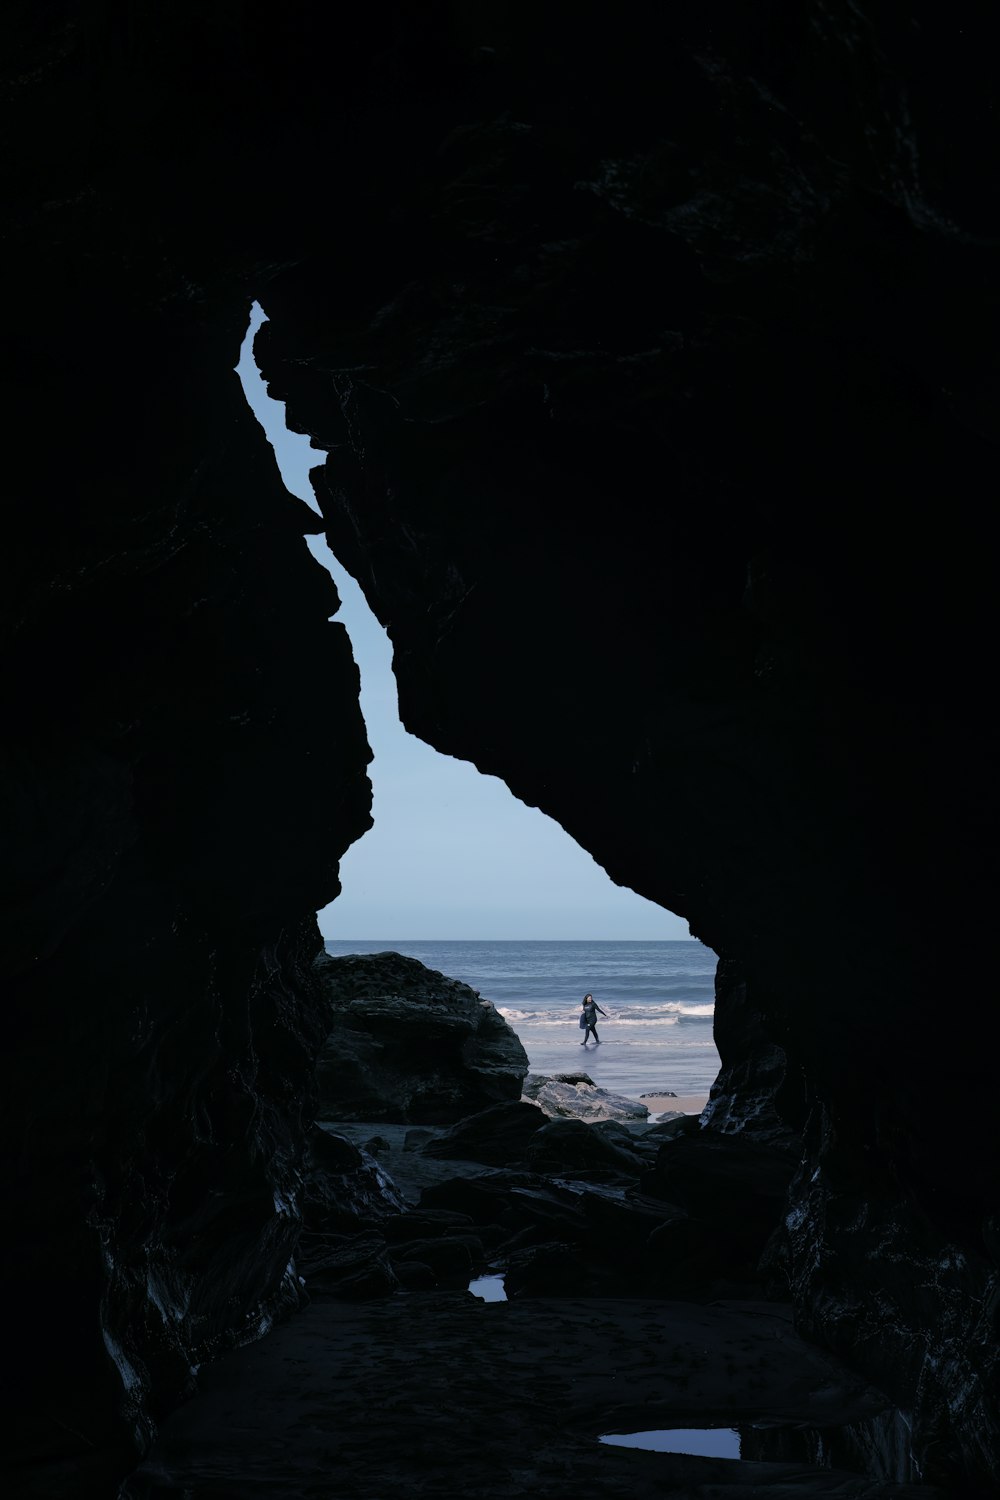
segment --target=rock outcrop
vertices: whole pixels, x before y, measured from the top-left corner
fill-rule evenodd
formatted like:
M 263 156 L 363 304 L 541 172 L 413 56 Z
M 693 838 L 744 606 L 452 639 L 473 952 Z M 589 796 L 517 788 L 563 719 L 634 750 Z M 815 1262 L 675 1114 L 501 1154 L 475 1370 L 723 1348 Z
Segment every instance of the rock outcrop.
M 329 1028 L 317 1066 L 318 1118 L 333 1120 L 390 1120 L 441 1123 L 457 1120 L 495 1103 L 519 1098 L 529 1058 L 515 1032 L 491 1003 L 467 986 L 396 952 L 372 955 L 318 956 L 314 968 L 329 1010 Z
M 649 1116 L 648 1107 L 642 1103 L 597 1086 L 589 1076 L 583 1073 L 546 1075 L 528 1073 L 523 1082 L 522 1097 L 535 1104 L 548 1116 L 571 1118 L 587 1121 L 608 1120 L 646 1120 Z
M 547 1118 L 538 1106 L 519 1099 L 491 1106 L 471 1116 L 461 1119 L 436 1135 L 420 1148 L 422 1153 L 435 1158 L 471 1161 L 502 1166 L 514 1160 L 522 1160 L 529 1141 L 547 1122 Z

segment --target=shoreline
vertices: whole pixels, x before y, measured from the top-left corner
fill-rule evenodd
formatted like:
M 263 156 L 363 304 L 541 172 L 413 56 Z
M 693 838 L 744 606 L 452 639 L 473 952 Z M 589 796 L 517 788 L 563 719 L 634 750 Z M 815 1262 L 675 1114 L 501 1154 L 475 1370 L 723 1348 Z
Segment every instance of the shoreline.
M 634 1097 L 649 1109 L 651 1120 L 653 1116 L 665 1113 L 676 1113 L 700 1115 L 708 1103 L 709 1094 L 707 1092 L 688 1093 L 672 1095 L 668 1093 L 663 1094 L 649 1093 Z

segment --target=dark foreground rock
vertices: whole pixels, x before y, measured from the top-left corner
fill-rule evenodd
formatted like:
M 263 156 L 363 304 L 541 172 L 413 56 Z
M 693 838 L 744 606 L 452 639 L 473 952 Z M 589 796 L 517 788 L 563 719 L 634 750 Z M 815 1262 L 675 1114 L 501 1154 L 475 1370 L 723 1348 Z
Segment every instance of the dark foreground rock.
M 503 1274 L 507 1296 L 689 1297 L 702 1303 L 718 1297 L 787 1295 L 787 1258 L 783 1236 L 783 1195 L 794 1167 L 786 1156 L 742 1138 L 701 1130 L 696 1115 L 656 1124 L 552 1118 L 526 1101 L 507 1101 L 448 1126 L 423 1127 L 381 1122 L 376 1133 L 363 1122 L 316 1125 L 308 1136 L 299 1202 L 303 1223 L 293 1264 L 300 1298 L 330 1295 L 354 1300 L 385 1297 L 405 1287 L 453 1289 L 487 1269 Z
M 529 1062 L 518 1036 L 491 1003 L 469 987 L 396 952 L 372 955 L 318 956 L 315 971 L 331 1012 L 330 1030 L 318 1064 L 319 1118 L 331 1120 L 394 1120 L 440 1123 L 459 1119 L 498 1101 L 518 1099 Z
M 700 1307 L 681 1302 L 572 1299 L 486 1303 L 465 1292 L 414 1292 L 376 1303 L 317 1302 L 260 1344 L 229 1357 L 205 1374 L 201 1398 L 173 1414 L 144 1463 L 123 1488 L 121 1500 L 238 1500 L 254 1494 L 277 1500 L 334 1496 L 378 1500 L 409 1495 L 495 1500 L 529 1496 L 544 1500 L 709 1500 L 820 1500 L 941 1500 L 945 1492 L 900 1481 L 907 1461 L 898 1454 L 897 1419 L 885 1397 L 824 1352 L 795 1336 L 787 1306 L 749 1302 Z M 746 1459 L 713 1459 L 641 1451 L 599 1443 L 602 1434 L 691 1427 L 739 1428 Z M 861 1472 L 863 1452 L 875 1478 Z
M 422 1154 L 437 1159 L 454 1159 L 501 1166 L 524 1160 L 531 1137 L 546 1125 L 548 1119 L 539 1107 L 524 1101 L 519 1100 L 493 1106 L 461 1120 L 438 1134 L 421 1147 Z
M 694 1127 L 549 1118 L 532 1104 L 510 1100 L 448 1127 L 350 1123 L 313 1133 L 306 1208 L 319 1233 L 304 1235 L 303 1281 L 308 1307 L 258 1345 L 207 1370 L 199 1398 L 170 1417 L 148 1457 L 122 1490 L 121 1500 L 227 1500 L 258 1492 L 273 1500 L 337 1494 L 367 1500 L 405 1494 L 502 1500 L 523 1495 L 648 1500 L 658 1497 L 775 1500 L 826 1495 L 841 1500 L 934 1500 L 944 1492 L 917 1485 L 902 1419 L 886 1394 L 795 1333 L 791 1305 L 767 1290 L 759 1261 L 780 1217 L 781 1191 L 793 1169 L 786 1153 Z M 600 1436 L 672 1428 L 738 1428 L 740 1457 L 715 1459 L 602 1444 Z M 501 1275 L 507 1300 L 487 1303 L 468 1293 L 469 1282 L 489 1269 Z M 337 1204 L 349 1201 L 358 1212 L 353 1222 Z
M 507 1101 L 454 1124 L 417 1130 L 402 1123 L 327 1125 L 310 1139 L 301 1275 L 308 1307 L 256 1346 L 207 1370 L 198 1399 L 171 1416 L 146 1460 L 125 1486 L 120 1500 L 227 1500 L 258 1492 L 273 1500 L 337 1494 L 367 1500 L 406 1494 L 503 1500 L 523 1495 L 643 1500 L 666 1496 L 759 1500 L 830 1496 L 842 1500 L 934 1500 L 941 1491 L 916 1486 L 902 1419 L 884 1393 L 796 1334 L 791 1306 L 766 1288 L 768 1271 L 757 1266 L 780 1218 L 782 1188 L 794 1168 L 786 1153 L 691 1126 L 552 1118 L 525 1101 Z M 715 1459 L 602 1444 L 600 1436 L 670 1428 L 738 1428 L 740 1457 Z M 500 1274 L 507 1300 L 485 1303 L 468 1292 L 470 1281 L 488 1271 Z
M 508 1296 L 688 1296 L 703 1302 L 720 1297 L 786 1296 L 787 1280 L 782 1250 L 784 1194 L 795 1167 L 785 1156 L 735 1137 L 678 1129 L 676 1121 L 644 1129 L 611 1122 L 517 1118 L 502 1119 L 515 1108 L 507 1104 L 441 1132 L 419 1152 L 438 1163 L 455 1160 L 455 1174 L 421 1186 L 418 1205 L 468 1214 L 492 1249 L 491 1264 L 503 1270 Z M 502 1165 L 501 1141 L 507 1143 L 506 1165 Z M 484 1172 L 475 1161 L 495 1163 Z
M 382 1170 L 373 1155 L 341 1135 L 315 1125 L 307 1136 L 303 1173 L 302 1210 L 306 1230 L 334 1232 L 352 1231 L 375 1224 L 403 1207 L 403 1200 L 398 1190 Z

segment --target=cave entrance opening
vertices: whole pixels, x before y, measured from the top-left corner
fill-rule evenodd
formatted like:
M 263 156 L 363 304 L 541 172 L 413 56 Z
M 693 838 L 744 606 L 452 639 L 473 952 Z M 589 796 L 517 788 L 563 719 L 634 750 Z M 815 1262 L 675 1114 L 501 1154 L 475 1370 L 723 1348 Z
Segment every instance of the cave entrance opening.
M 470 764 L 439 753 L 403 729 L 399 717 L 391 644 L 354 580 L 335 558 L 322 534 L 303 539 L 316 562 L 331 574 L 342 603 L 334 621 L 347 630 L 361 679 L 361 706 L 372 751 L 373 827 L 341 860 L 342 894 L 317 917 L 330 954 L 398 951 L 473 987 L 496 1005 L 518 1034 L 535 1073 L 583 1072 L 602 1089 L 635 1101 L 647 1097 L 649 1116 L 700 1111 L 720 1067 L 713 1035 L 715 953 L 691 936 L 684 920 L 611 881 L 601 866 L 552 819 L 518 801 L 503 782 Z M 308 435 L 288 430 L 284 403 L 272 399 L 254 359 L 254 339 L 267 314 L 254 302 L 236 370 L 247 400 L 266 434 L 286 489 L 321 516 L 310 475 L 326 458 Z M 575 1028 L 582 996 L 591 990 L 603 1010 L 597 1041 Z

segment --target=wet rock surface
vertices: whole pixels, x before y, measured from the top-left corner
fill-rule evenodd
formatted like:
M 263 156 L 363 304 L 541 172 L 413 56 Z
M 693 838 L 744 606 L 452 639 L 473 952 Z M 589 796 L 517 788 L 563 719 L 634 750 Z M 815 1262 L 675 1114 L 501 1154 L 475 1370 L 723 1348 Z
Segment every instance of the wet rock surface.
M 649 1109 L 645 1104 L 601 1088 L 585 1073 L 567 1073 L 550 1076 L 530 1073 L 524 1078 L 521 1097 L 535 1103 L 549 1116 L 591 1120 L 611 1119 L 641 1121 L 649 1118 Z
M 746 1140 L 702 1132 L 694 1116 L 659 1124 L 549 1119 L 532 1105 L 521 1102 L 494 1106 L 454 1125 L 430 1129 L 415 1143 L 407 1126 L 382 1122 L 377 1139 L 361 1144 L 366 1129 L 357 1122 L 326 1125 L 320 1135 L 330 1134 L 324 1155 L 341 1166 L 345 1203 L 353 1193 L 364 1212 L 331 1215 L 324 1198 L 311 1218 L 307 1209 L 303 1256 L 327 1252 L 331 1230 L 339 1230 L 338 1255 L 352 1235 L 365 1258 L 380 1235 L 382 1257 L 398 1273 L 401 1258 L 438 1268 L 424 1284 L 452 1287 L 468 1273 L 502 1269 L 510 1296 L 571 1294 L 574 1290 L 616 1297 L 690 1295 L 701 1301 L 714 1297 L 785 1295 L 785 1270 L 773 1246 L 780 1243 L 785 1188 L 794 1169 L 784 1156 L 750 1148 Z M 418 1254 L 421 1243 L 438 1240 L 432 1256 Z M 305 1294 L 311 1283 L 305 1261 Z

